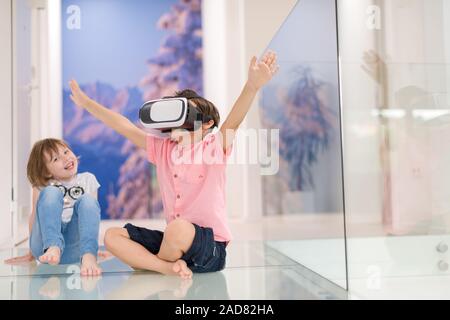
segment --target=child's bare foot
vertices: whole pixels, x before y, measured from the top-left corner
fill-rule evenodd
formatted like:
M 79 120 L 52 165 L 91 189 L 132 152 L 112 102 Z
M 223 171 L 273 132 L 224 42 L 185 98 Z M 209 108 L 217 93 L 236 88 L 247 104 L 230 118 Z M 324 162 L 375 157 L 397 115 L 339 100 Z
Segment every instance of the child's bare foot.
M 184 298 L 186 295 L 189 289 L 192 285 L 193 284 L 193 280 L 191 279 L 182 279 L 180 285 L 180 287 L 174 290 L 173 293 L 176 298 Z
M 102 271 L 102 270 L 97 263 L 96 256 L 90 253 L 85 253 L 82 258 L 81 269 L 81 275 L 84 276 L 97 276 L 101 275 Z
M 46 284 L 42 286 L 39 290 L 39 294 L 45 297 L 52 299 L 57 299 L 60 295 L 60 279 L 56 277 L 51 277 L 47 282 Z
M 191 270 L 187 267 L 187 265 L 185 261 L 180 259 L 181 260 L 178 260 L 173 264 L 172 269 L 175 274 L 180 276 L 183 279 L 191 279 L 193 274 Z
M 50 246 L 47 250 L 43 255 L 39 257 L 39 261 L 42 263 L 47 263 L 51 265 L 58 265 L 60 261 L 61 251 L 59 247 L 53 246 L 51 248 Z
M 95 289 L 97 288 L 98 281 L 102 278 L 98 276 L 94 277 L 88 277 L 82 276 L 84 277 L 80 277 L 81 279 L 82 288 L 84 292 L 91 292 Z

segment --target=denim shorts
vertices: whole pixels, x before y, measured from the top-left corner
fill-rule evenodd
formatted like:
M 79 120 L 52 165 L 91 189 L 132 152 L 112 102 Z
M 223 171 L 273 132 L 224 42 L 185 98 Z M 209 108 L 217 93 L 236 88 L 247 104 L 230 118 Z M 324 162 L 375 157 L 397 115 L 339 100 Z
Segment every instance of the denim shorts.
M 195 228 L 195 234 L 192 245 L 188 250 L 181 258 L 194 273 L 202 273 L 219 271 L 225 269 L 226 255 L 226 242 L 215 241 L 214 238 L 213 229 L 207 227 L 203 227 L 193 224 Z M 153 254 L 158 254 L 163 238 L 163 232 L 156 230 L 151 230 L 135 226 L 131 224 L 126 224 L 124 227 L 128 232 L 130 239 L 140 244 Z

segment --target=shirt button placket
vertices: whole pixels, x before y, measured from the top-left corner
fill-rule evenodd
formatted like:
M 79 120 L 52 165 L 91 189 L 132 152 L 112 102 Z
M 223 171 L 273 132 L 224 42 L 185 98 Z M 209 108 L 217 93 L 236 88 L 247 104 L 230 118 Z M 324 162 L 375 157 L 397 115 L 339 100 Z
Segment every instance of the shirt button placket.
M 176 212 L 178 206 L 177 204 L 177 200 L 180 199 L 180 195 L 178 194 L 177 194 L 175 203 L 174 207 L 175 211 L 173 217 L 175 219 L 179 217 L 180 216 L 179 213 Z M 174 179 L 177 179 L 178 178 L 178 174 L 176 173 L 174 173 L 173 176 Z M 178 181 L 176 180 L 174 180 L 175 190 L 175 192 L 177 188 L 176 186 Z

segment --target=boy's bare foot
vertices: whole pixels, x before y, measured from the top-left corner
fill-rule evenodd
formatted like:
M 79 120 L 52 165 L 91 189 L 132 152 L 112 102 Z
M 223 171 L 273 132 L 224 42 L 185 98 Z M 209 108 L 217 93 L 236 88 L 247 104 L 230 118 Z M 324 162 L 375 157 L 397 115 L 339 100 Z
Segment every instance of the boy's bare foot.
M 96 256 L 90 253 L 87 253 L 83 255 L 81 265 L 81 275 L 84 276 L 97 276 L 101 275 L 102 271 L 102 270 L 97 263 Z
M 61 252 L 60 248 L 56 246 L 51 246 L 53 247 L 49 247 L 45 253 L 41 256 L 39 257 L 39 261 L 42 263 L 47 263 L 51 265 L 58 265 L 60 261 Z
M 192 272 L 187 266 L 186 262 L 183 260 L 179 259 L 174 263 L 172 267 L 172 271 L 177 275 L 178 275 L 183 279 L 191 279 L 193 274 Z
M 186 296 L 189 289 L 192 285 L 193 284 L 193 280 L 191 279 L 182 279 L 179 288 L 174 290 L 173 293 L 176 298 L 183 298 Z

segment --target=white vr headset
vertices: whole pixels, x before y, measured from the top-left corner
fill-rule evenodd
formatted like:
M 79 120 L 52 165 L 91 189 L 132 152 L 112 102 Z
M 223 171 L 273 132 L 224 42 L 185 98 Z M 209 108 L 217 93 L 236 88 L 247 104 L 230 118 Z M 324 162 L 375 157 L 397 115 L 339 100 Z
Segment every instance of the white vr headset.
M 142 125 L 148 129 L 156 129 L 164 133 L 170 132 L 173 129 L 184 129 L 189 131 L 193 131 L 199 129 L 203 123 L 206 123 L 213 120 L 211 116 L 202 114 L 199 109 L 191 105 L 187 98 L 179 97 L 174 98 L 165 98 L 146 102 L 141 108 L 139 112 L 139 118 Z

